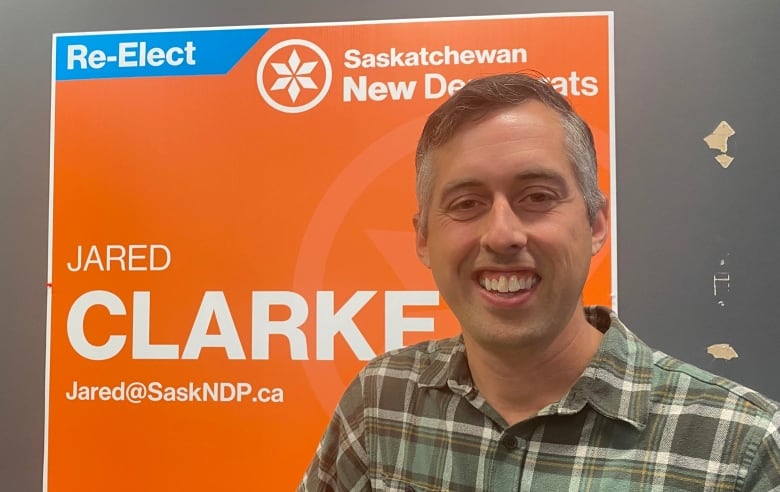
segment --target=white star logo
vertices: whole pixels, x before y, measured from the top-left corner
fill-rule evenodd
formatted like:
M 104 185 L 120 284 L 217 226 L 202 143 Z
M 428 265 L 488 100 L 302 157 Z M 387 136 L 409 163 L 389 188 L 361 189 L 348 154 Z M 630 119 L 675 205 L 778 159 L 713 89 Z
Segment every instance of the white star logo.
M 279 111 L 287 113 L 301 113 L 313 108 L 323 100 L 330 88 L 332 80 L 332 70 L 330 62 L 324 51 L 314 43 L 301 39 L 289 39 L 276 44 L 269 49 L 262 58 L 257 68 L 257 87 L 262 97 L 270 106 Z M 293 47 L 285 62 L 271 62 L 271 57 L 281 49 Z M 270 94 L 286 91 L 292 104 L 283 103 Z M 300 97 L 303 90 L 312 90 L 317 91 L 313 97 Z M 267 80 L 264 75 L 267 65 L 274 71 L 270 72 Z M 265 80 L 270 83 L 270 79 L 274 80 L 270 87 L 266 89 Z M 301 54 L 307 61 L 303 62 Z
M 293 49 L 287 63 L 271 63 L 272 67 L 279 77 L 272 86 L 270 90 L 280 90 L 286 88 L 289 95 L 293 103 L 296 102 L 297 98 L 300 93 L 300 87 L 307 89 L 318 89 L 317 85 L 309 76 L 317 65 L 317 61 L 306 62 L 302 64 L 299 56 L 297 50 Z

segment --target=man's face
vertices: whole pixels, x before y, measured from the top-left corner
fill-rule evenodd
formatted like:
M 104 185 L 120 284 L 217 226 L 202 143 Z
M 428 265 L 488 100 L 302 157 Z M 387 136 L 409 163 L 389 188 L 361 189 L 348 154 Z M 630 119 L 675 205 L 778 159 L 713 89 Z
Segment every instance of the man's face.
M 549 345 L 569 324 L 582 321 L 581 292 L 587 276 L 591 258 L 601 247 L 607 236 L 606 206 L 598 212 L 592 224 L 588 220 L 585 202 L 564 147 L 564 134 L 558 114 L 536 100 L 492 112 L 485 117 L 460 129 L 449 142 L 435 150 L 432 156 L 435 176 L 428 215 L 427 235 L 422 234 L 417 219 L 417 252 L 424 264 L 430 268 L 443 297 L 459 320 L 467 343 L 476 342 L 485 349 L 502 350 L 532 345 Z

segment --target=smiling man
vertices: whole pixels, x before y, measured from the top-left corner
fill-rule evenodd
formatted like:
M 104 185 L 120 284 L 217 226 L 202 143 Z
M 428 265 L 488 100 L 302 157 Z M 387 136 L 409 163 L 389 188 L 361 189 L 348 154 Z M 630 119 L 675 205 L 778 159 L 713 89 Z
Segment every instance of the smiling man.
M 551 86 L 525 74 L 505 74 L 471 81 L 428 117 L 417 150 L 417 192 L 419 211 L 414 218 L 417 254 L 431 271 L 444 299 L 459 320 L 463 334 L 456 338 L 425 343 L 381 355 L 367 365 L 344 393 L 299 490 L 504 491 L 533 490 L 773 490 L 780 485 L 780 415 L 777 404 L 750 390 L 650 349 L 605 308 L 583 306 L 581 294 L 592 258 L 608 239 L 607 203 L 597 186 L 595 149 L 589 127 Z

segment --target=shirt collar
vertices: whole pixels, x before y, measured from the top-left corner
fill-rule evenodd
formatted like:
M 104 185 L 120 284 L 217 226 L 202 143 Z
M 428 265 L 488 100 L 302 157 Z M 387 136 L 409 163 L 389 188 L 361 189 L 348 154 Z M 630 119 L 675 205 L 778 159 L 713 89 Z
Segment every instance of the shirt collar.
M 606 417 L 625 421 L 639 430 L 643 430 L 647 424 L 649 414 L 653 364 L 652 350 L 622 324 L 615 313 L 604 307 L 593 306 L 585 308 L 586 316 L 590 323 L 605 334 L 596 353 L 580 378 L 559 404 L 559 413 L 576 413 L 587 403 Z
M 427 365 L 421 374 L 418 384 L 422 387 L 443 388 L 448 386 L 457 393 L 466 394 L 473 390 L 473 383 L 467 361 L 462 335 L 456 337 L 430 343 L 428 349 L 429 359 Z
M 615 313 L 604 307 L 592 306 L 585 308 L 586 317 L 591 324 L 604 333 L 601 343 L 595 355 L 571 390 L 560 401 L 543 408 L 538 415 L 567 414 L 578 413 L 587 403 L 606 417 L 625 421 L 639 430 L 644 429 L 648 420 L 653 362 L 651 349 L 624 326 Z M 475 392 L 466 357 L 462 336 L 429 344 L 429 363 L 422 373 L 418 384 L 422 387 L 442 388 L 447 386 L 454 392 L 465 396 Z

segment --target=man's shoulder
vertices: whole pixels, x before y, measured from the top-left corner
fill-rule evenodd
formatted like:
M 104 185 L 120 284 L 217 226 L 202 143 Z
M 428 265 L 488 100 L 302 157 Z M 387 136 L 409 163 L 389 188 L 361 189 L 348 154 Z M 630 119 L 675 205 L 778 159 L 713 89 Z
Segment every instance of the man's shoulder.
M 618 319 L 616 314 L 608 309 L 595 306 L 586 309 L 586 313 L 594 326 L 601 325 L 603 329 L 608 323 L 613 357 L 608 365 L 613 368 L 623 369 L 622 373 L 616 371 L 615 376 L 623 378 L 627 377 L 637 402 L 644 400 L 643 394 L 648 396 L 651 412 L 657 415 L 684 414 L 694 417 L 698 415 L 739 421 L 771 429 L 771 422 L 780 420 L 780 404 L 750 388 L 724 377 L 713 374 L 692 364 L 683 361 L 647 345 Z
M 689 407 L 699 406 L 720 409 L 741 414 L 756 419 L 754 424 L 761 425 L 776 418 L 780 410 L 779 403 L 750 388 L 724 377 L 713 374 L 692 364 L 685 362 L 658 350 L 653 350 L 653 386 L 654 400 L 667 404 L 673 402 Z

